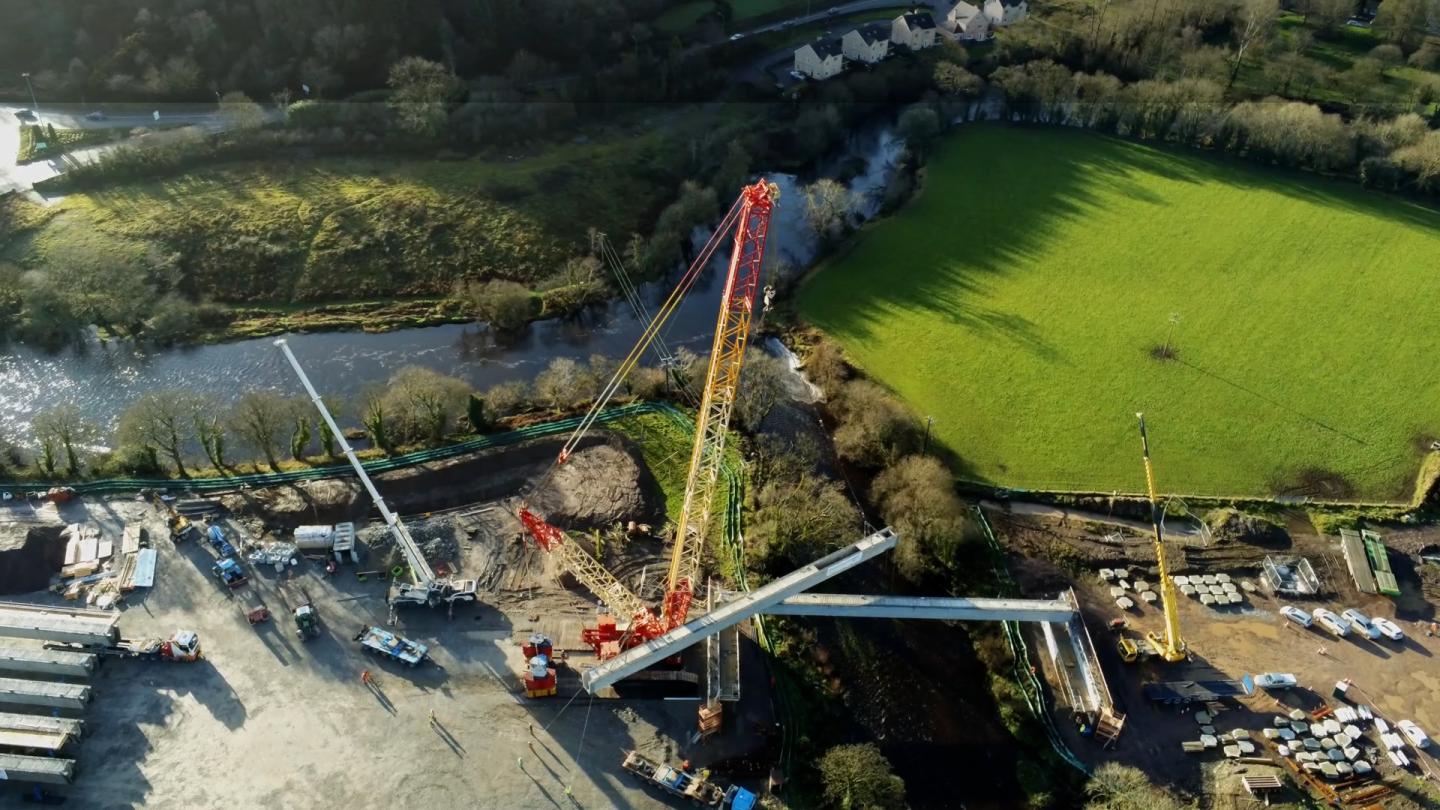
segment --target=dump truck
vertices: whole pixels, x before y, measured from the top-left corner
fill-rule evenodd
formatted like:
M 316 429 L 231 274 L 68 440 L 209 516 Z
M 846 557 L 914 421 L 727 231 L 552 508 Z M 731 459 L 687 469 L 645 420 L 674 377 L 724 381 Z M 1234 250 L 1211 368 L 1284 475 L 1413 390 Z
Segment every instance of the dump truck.
M 700 806 L 720 808 L 724 810 L 751 810 L 757 803 L 755 794 L 737 786 L 724 787 L 710 780 L 708 770 L 690 771 L 658 763 L 633 750 L 627 752 L 622 764 L 623 769 L 645 782 L 658 787 L 670 794 L 687 799 Z
M 194 662 L 201 658 L 200 641 L 196 632 L 182 629 L 176 631 L 168 638 L 121 639 L 108 645 L 46 644 L 47 649 L 81 652 L 104 656 L 182 662 Z
M 365 651 L 415 667 L 428 659 L 428 646 L 409 640 L 376 626 L 363 626 L 354 638 Z

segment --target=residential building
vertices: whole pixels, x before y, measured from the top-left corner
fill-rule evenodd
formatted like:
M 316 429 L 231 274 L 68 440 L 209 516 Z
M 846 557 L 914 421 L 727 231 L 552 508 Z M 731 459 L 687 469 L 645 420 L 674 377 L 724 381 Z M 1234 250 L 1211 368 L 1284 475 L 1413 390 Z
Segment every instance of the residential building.
M 938 30 L 932 15 L 927 11 L 913 11 L 892 20 L 891 39 L 892 44 L 901 45 L 917 50 L 934 46 L 938 41 Z
M 889 53 L 891 26 L 883 22 L 872 22 L 861 26 L 845 34 L 842 40 L 843 56 L 847 59 L 870 64 L 876 63 L 887 57 Z
M 844 59 L 842 46 L 839 40 L 831 38 L 808 43 L 795 51 L 794 60 L 794 70 L 812 79 L 823 80 L 843 72 L 844 67 Z
M 951 8 L 941 26 L 957 40 L 983 40 L 989 38 L 992 26 L 989 17 L 978 7 L 962 0 Z
M 1004 27 L 1024 20 L 1028 14 L 1028 6 L 1026 0 L 985 0 L 984 13 L 988 18 L 992 27 Z

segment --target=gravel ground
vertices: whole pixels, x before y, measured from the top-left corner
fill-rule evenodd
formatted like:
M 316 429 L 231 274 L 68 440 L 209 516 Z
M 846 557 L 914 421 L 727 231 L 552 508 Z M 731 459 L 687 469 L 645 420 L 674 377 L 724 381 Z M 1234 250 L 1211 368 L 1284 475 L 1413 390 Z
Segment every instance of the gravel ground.
M 167 635 L 179 627 L 199 631 L 206 659 L 197 665 L 109 660 L 98 672 L 75 784 L 61 791 L 75 808 L 361 808 L 590 807 L 658 808 L 671 806 L 623 777 L 618 765 L 624 749 L 637 747 L 656 757 L 703 756 L 675 742 L 693 728 L 694 703 L 662 701 L 565 701 L 578 690 L 573 679 L 562 679 L 560 699 L 528 701 L 517 694 L 521 657 L 511 638 L 528 619 L 492 607 L 503 598 L 459 609 L 450 621 L 443 612 L 403 611 L 400 632 L 430 645 L 437 665 L 410 670 L 364 657 L 351 638 L 361 625 L 385 621 L 384 582 L 358 582 L 348 567 L 331 580 L 307 562 L 289 582 L 252 571 L 252 583 L 277 618 L 253 629 L 242 616 L 235 597 L 210 578 L 211 551 L 203 545 L 171 546 L 157 513 L 134 501 L 71 506 L 114 527 L 119 519 L 145 517 L 160 549 L 155 589 L 137 593 L 126 607 L 120 628 L 126 636 Z M 288 608 L 304 600 L 312 597 L 321 615 L 322 637 L 305 643 L 296 638 Z M 0 807 L 20 806 L 15 793 L 0 792 Z M 373 691 L 360 681 L 367 667 L 379 683 Z M 557 591 L 556 601 L 576 601 L 576 596 Z

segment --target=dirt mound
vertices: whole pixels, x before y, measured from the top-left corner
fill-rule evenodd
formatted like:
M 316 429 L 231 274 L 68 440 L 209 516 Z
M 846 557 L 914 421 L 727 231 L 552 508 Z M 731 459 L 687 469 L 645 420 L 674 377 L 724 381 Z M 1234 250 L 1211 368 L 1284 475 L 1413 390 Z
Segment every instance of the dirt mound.
M 1287 548 L 1291 545 L 1289 535 L 1283 527 L 1265 518 L 1246 514 L 1234 509 L 1218 509 L 1206 515 L 1206 521 L 1216 541 L 1222 543 L 1235 542 L 1274 548 Z
M 568 528 L 584 529 L 607 528 L 621 521 L 635 520 L 649 522 L 657 512 L 652 495 L 656 491 L 649 473 L 626 445 L 616 441 L 584 448 L 573 454 L 565 464 L 557 468 L 545 485 L 529 495 L 529 501 L 549 522 Z
M 64 561 L 66 543 L 61 537 L 63 526 L 36 526 L 25 529 L 15 527 L 0 535 L 0 594 L 26 593 L 47 588 L 53 574 L 58 573 Z
M 258 516 L 268 525 L 289 529 L 299 525 L 314 524 L 328 524 L 356 519 L 368 512 L 368 502 L 358 481 L 343 479 L 318 479 L 279 486 L 248 490 L 222 497 L 221 501 L 233 514 Z

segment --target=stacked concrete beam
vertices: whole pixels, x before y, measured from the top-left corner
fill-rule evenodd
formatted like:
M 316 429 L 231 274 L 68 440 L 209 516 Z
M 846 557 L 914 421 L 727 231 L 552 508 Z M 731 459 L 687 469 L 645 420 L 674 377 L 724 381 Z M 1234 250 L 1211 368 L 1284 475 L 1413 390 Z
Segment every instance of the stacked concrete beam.
M 119 640 L 118 612 L 59 606 L 44 606 L 21 603 L 5 602 L 0 604 L 0 636 L 14 637 L 103 646 L 112 644 Z
M 4 748 L 28 751 L 44 751 L 52 753 L 57 753 L 64 749 L 70 740 L 70 736 L 63 732 L 37 731 L 24 731 L 0 729 L 0 749 Z
M 70 783 L 74 775 L 75 761 L 67 759 L 0 754 L 0 774 L 4 775 L 4 779 L 19 782 L 33 782 L 64 785 Z
M 81 736 L 84 721 L 80 719 L 0 712 L 0 730 L 27 731 L 63 733 L 77 739 Z
M 4 678 L 0 678 L 0 703 L 28 705 L 72 709 L 83 709 L 90 700 L 90 687 L 86 685 Z
M 93 673 L 96 662 L 96 655 L 88 653 L 30 648 L 0 642 L 0 671 L 18 672 L 73 677 L 88 677 Z

